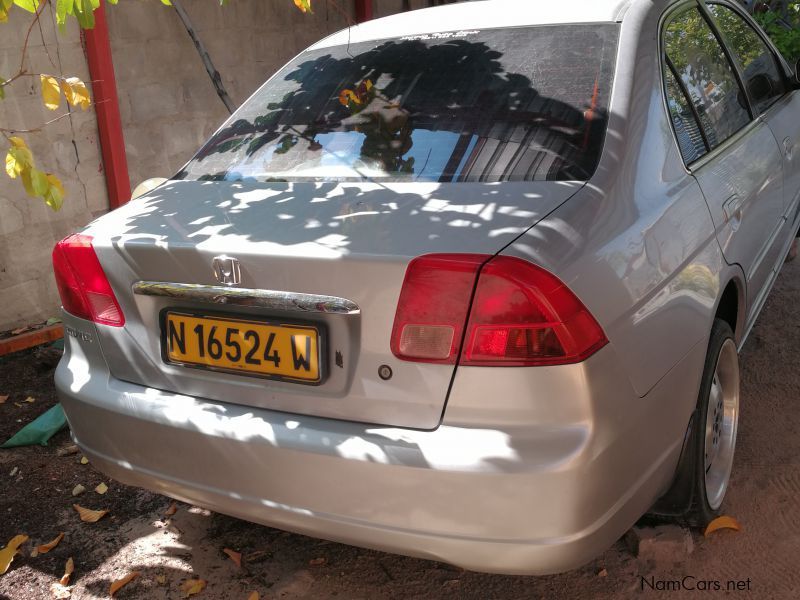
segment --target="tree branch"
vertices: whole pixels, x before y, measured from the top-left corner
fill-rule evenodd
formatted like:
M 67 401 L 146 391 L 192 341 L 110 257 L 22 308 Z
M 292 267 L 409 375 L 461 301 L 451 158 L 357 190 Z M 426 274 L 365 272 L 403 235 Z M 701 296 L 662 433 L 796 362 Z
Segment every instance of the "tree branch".
M 193 42 L 219 97 L 225 105 L 230 115 L 236 110 L 236 106 L 228 94 L 225 88 L 220 75 L 214 66 L 208 53 L 202 42 L 197 35 L 189 18 L 180 1 L 181 0 L 173 0 L 172 5 L 182 22 L 186 30 Z
M 30 36 L 34 27 L 38 22 L 43 11 L 49 0 L 41 0 L 37 8 L 32 21 L 27 30 L 22 50 L 22 52 L 18 74 L 21 74 L 25 72 L 24 65 Z
M 71 115 L 71 112 L 66 112 L 36 127 L 28 129 L 12 129 L 4 128 L 0 127 L 0 132 L 5 134 L 28 133 L 34 133 L 39 132 L 43 129 L 51 124 Z

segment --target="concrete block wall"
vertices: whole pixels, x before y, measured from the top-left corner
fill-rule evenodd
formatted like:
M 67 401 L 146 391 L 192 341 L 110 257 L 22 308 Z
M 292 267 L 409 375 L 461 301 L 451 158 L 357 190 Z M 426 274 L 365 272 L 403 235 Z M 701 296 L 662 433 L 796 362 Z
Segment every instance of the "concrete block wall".
M 228 116 L 176 11 L 154 0 L 126 0 L 106 9 L 132 188 L 147 178 L 174 174 Z M 0 174 L 0 310 L 0 331 L 57 315 L 59 303 L 51 271 L 50 253 L 55 242 L 109 209 L 100 155 L 94 111 L 77 112 L 37 133 L 25 135 L 39 161 L 39 167 L 60 175 L 68 193 L 62 210 L 56 214 L 39 201 L 27 197 L 18 183 Z M 274 72 L 305 47 L 348 24 L 344 16 L 326 1 L 314 1 L 314 15 L 301 14 L 290 0 L 236 0 L 221 8 L 217 0 L 183 0 L 183 5 L 237 106 Z M 65 31 L 57 34 L 52 7 L 48 5 L 43 16 L 41 32 L 36 27 L 30 41 L 28 67 L 31 72 L 48 72 L 90 79 L 77 27 L 72 22 Z M 5 101 L 0 101 L 0 127 L 35 127 L 56 115 L 41 106 L 37 79 L 16 83 Z M 15 73 L 25 31 L 31 15 L 12 8 L 10 23 L 0 24 L 0 75 Z M 402 11 L 402 0 L 374 0 L 375 17 Z M 354 19 L 353 0 L 337 0 L 340 7 Z M 412 0 L 412 9 L 427 5 L 427 0 Z
M 50 254 L 54 243 L 107 209 L 107 197 L 97 138 L 97 126 L 93 110 L 72 109 L 70 116 L 59 120 L 35 133 L 22 134 L 32 149 L 38 168 L 58 174 L 68 195 L 61 211 L 53 212 L 40 200 L 28 197 L 19 181 L 10 179 L 0 171 L 0 331 L 57 315 L 59 302 L 51 271 Z M 27 67 L 29 71 L 79 77 L 88 82 L 89 75 L 76 24 L 70 24 L 63 33 L 57 33 L 52 9 L 48 4 L 40 20 L 41 28 L 34 26 L 29 41 Z M 41 102 L 39 78 L 23 77 L 6 88 L 6 98 L 0 102 L 0 127 L 20 129 L 35 128 L 67 111 L 64 103 L 58 111 L 48 111 Z M 0 24 L 0 74 L 7 78 L 18 70 L 25 33 L 32 18 L 30 14 L 13 8 L 8 23 Z M 0 136 L 0 150 L 4 159 L 8 143 Z
M 404 0 L 373 0 L 374 14 L 375 17 L 385 16 L 403 11 Z M 409 0 L 408 3 L 409 10 L 414 10 L 451 3 L 455 2 L 459 0 L 435 0 L 432 3 L 431 0 Z M 468 0 L 461 0 L 459 1 L 470 1 Z
M 191 40 L 175 11 L 148 0 L 128 0 L 107 11 L 132 188 L 149 177 L 168 177 L 176 172 L 228 116 L 227 110 L 217 95 Z M 314 2 L 314 14 L 302 14 L 290 0 L 235 0 L 222 8 L 216 0 L 184 0 L 183 5 L 198 36 L 202 40 L 232 99 L 238 107 L 272 74 L 302 49 L 335 31 L 347 26 L 344 16 L 324 2 Z M 353 17 L 353 2 L 344 0 L 339 3 Z

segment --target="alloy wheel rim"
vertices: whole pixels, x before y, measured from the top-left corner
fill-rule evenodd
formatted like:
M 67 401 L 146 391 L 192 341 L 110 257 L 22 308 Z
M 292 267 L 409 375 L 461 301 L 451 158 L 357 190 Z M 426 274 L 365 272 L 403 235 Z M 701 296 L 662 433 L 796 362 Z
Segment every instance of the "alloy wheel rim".
M 739 367 L 737 350 L 732 339 L 727 339 L 723 344 L 718 355 L 707 402 L 708 406 L 705 428 L 704 458 L 706 494 L 708 503 L 712 510 L 719 509 L 727 489 L 732 468 L 737 433 L 739 410 Z

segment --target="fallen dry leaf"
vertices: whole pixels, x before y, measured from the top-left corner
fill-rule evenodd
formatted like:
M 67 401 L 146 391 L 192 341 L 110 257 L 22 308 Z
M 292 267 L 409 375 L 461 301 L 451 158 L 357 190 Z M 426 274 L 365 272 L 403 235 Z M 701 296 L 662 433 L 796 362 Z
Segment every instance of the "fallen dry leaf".
M 30 557 L 33 558 L 37 557 L 39 553 L 38 548 L 34 547 L 30 554 Z
M 223 551 L 236 565 L 237 567 L 241 568 L 241 562 L 242 558 L 242 554 L 226 547 Z
M 77 496 L 83 494 L 86 490 L 85 486 L 78 484 L 73 488 L 72 493 L 72 497 Z
M 105 494 L 108 490 L 108 486 L 103 482 L 102 482 L 95 488 L 95 492 L 99 494 Z
M 9 395 L 0 395 L 0 404 L 2 404 L 6 402 L 9 397 Z
M 50 587 L 52 597 L 56 600 L 65 600 L 71 597 L 71 591 L 67 587 L 63 585 L 59 582 L 53 582 Z
M 598 573 L 598 577 L 604 578 L 608 576 L 608 572 L 606 568 L 602 568 Z
M 248 600 L 260 600 L 260 596 L 258 592 L 257 591 L 253 591 L 248 597 Z
M 309 561 L 309 565 L 312 566 L 320 566 L 324 565 L 327 561 L 328 560 L 324 557 L 319 557 L 313 559 Z
M 737 520 L 729 516 L 723 515 L 711 521 L 704 532 L 704 536 L 708 536 L 715 531 L 722 529 L 731 529 L 737 531 L 741 530 L 741 527 Z
M 245 556 L 244 559 L 246 563 L 253 563 L 260 562 L 266 559 L 271 557 L 271 552 L 268 550 L 257 550 Z
M 66 562 L 64 575 L 60 579 L 59 583 L 64 586 L 68 585 L 70 578 L 74 571 L 74 562 L 71 556 Z
M 15 535 L 0 552 L 0 575 L 5 574 L 18 551 L 19 547 L 28 540 L 28 535 Z
M 177 511 L 177 503 L 173 501 L 165 512 L 165 516 L 168 517 L 173 516 Z
M 77 504 L 73 504 L 74 509 L 78 512 L 81 520 L 85 522 L 96 522 L 108 513 L 108 510 L 96 510 L 88 509 Z
M 156 581 L 160 586 L 166 585 L 167 579 L 166 575 L 162 574 L 160 574 L 156 576 Z
M 57 456 L 66 456 L 79 453 L 79 448 L 74 444 L 68 444 L 57 449 Z
M 82 456 L 79 463 L 83 465 L 88 464 L 89 461 L 87 457 L 86 456 Z
M 123 587 L 132 581 L 140 575 L 140 572 L 135 571 L 130 573 L 124 577 L 118 580 L 114 581 L 110 584 L 110 595 L 112 596 Z
M 17 335 L 24 332 L 28 331 L 30 328 L 30 326 L 24 326 L 11 330 L 11 335 Z
M 181 585 L 181 589 L 184 595 L 184 598 L 187 598 L 193 595 L 200 593 L 207 586 L 207 581 L 202 579 L 192 579 L 186 581 Z
M 57 546 L 63 538 L 65 534 L 62 531 L 58 536 L 51 541 L 45 544 L 40 545 L 36 547 L 37 554 L 44 554 L 48 552 Z
M 29 396 L 23 401 L 26 403 L 34 403 L 35 401 L 35 399 L 33 397 Z

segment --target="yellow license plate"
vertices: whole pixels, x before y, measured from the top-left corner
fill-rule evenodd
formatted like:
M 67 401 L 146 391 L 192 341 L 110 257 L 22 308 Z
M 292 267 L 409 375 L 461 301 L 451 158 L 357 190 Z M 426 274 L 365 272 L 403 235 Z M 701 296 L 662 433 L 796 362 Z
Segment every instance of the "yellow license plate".
M 313 327 L 284 324 L 268 324 L 263 322 L 229 318 L 198 316 L 174 312 L 170 312 L 165 315 L 163 338 L 164 358 L 169 362 L 183 365 L 313 383 L 321 382 L 320 356 L 319 347 L 320 340 L 319 331 Z

